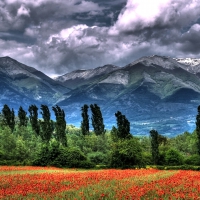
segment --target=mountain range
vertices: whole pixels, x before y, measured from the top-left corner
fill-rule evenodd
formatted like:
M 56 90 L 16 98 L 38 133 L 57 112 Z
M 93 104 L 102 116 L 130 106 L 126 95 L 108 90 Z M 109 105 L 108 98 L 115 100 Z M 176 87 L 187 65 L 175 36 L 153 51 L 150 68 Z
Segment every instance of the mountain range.
M 50 106 L 58 104 L 66 111 L 66 121 L 80 127 L 81 115 L 80 109 L 83 105 L 97 103 L 101 108 L 106 128 L 109 129 L 117 123 L 114 114 L 119 110 L 126 116 L 131 123 L 131 133 L 134 135 L 147 135 L 151 129 L 155 129 L 161 134 L 169 136 L 173 136 L 181 133 L 185 131 L 193 131 L 195 128 L 195 119 L 197 112 L 197 107 L 200 103 L 200 59 L 184 58 L 173 58 L 154 55 L 155 56 L 143 57 L 123 67 L 108 65 L 86 70 L 77 70 L 52 79 L 43 73 L 33 68 L 20 63 L 9 57 L 4 57 L 0 58 L 0 89 L 1 93 L 0 100 L 0 109 L 5 103 L 17 110 L 21 104 L 26 110 L 30 104 L 34 104 L 38 105 L 43 104 Z

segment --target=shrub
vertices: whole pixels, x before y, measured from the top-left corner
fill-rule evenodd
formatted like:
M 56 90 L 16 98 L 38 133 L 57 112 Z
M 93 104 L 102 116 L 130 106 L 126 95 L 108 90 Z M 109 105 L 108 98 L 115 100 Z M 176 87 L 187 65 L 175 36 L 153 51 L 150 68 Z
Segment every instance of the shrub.
M 118 140 L 118 142 L 114 143 L 114 145 L 111 154 L 111 160 L 110 167 L 119 168 L 131 168 L 136 165 L 141 166 L 142 164 L 142 154 L 139 142 L 138 141 L 136 138 L 132 138 L 130 139 L 126 139 Z
M 149 153 L 144 152 L 143 154 L 142 152 L 142 160 L 144 165 L 149 165 L 153 164 L 152 157 L 153 156 Z
M 200 165 L 200 156 L 196 154 L 195 155 L 191 155 L 191 156 L 185 159 L 184 163 L 190 165 Z
M 88 156 L 89 160 L 95 164 L 97 165 L 98 164 L 107 164 L 108 162 L 107 154 L 106 156 L 104 153 L 100 152 L 92 152 L 94 153 L 89 153 Z
M 183 164 L 183 158 L 178 151 L 177 151 L 173 149 L 169 149 L 166 153 L 165 158 L 167 166 L 168 165 L 174 166 L 175 165 L 179 165 Z
M 54 161 L 54 166 L 57 165 L 55 166 L 74 168 L 78 167 L 83 168 L 90 168 L 94 167 L 94 164 L 92 162 L 88 161 L 86 157 L 79 149 L 73 148 L 62 148 L 59 155 Z

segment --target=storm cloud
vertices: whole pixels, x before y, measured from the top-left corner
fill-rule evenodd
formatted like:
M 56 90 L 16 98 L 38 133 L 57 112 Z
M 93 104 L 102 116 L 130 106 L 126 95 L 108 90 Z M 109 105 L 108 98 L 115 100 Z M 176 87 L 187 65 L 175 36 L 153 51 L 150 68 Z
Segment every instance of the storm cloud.
M 0 56 L 9 56 L 30 66 L 32 66 L 50 75 L 63 74 L 78 69 L 85 69 L 92 68 L 108 64 L 113 64 L 119 66 L 123 66 L 131 62 L 140 57 L 155 54 L 176 57 L 200 57 L 200 0 L 165 0 L 161 1 L 155 0 L 109 0 L 105 1 L 101 0 L 70 0 L 66 1 L 58 0 L 2 0 L 0 3 Z

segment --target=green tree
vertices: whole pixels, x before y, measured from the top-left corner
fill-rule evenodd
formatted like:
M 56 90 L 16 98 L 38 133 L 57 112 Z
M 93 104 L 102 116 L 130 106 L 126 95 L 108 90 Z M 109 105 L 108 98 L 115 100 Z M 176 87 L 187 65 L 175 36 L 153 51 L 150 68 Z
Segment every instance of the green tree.
M 151 146 L 152 156 L 154 164 L 158 164 L 159 158 L 159 146 L 158 135 L 159 135 L 157 131 L 155 130 L 151 130 L 150 132 L 151 142 Z
M 19 123 L 20 128 L 22 126 L 27 126 L 28 120 L 27 115 L 26 117 L 27 114 L 23 109 L 21 105 L 18 111 Z
M 169 149 L 166 153 L 165 158 L 167 165 L 179 165 L 183 164 L 183 158 L 177 150 L 173 149 Z
M 137 139 L 133 137 L 134 138 L 128 139 L 120 139 L 115 143 L 113 145 L 111 155 L 111 167 L 118 168 L 128 168 L 136 166 L 136 165 L 140 167 L 141 166 L 143 165 L 142 158 L 142 153 L 140 145 Z
M 198 154 L 200 155 L 200 104 L 198 107 L 198 113 L 196 117 L 196 127 L 197 141 Z
M 13 108 L 11 111 L 9 107 L 9 106 L 5 104 L 2 110 L 3 118 L 3 124 L 9 127 L 13 133 L 15 126 L 15 114 Z
M 117 119 L 117 134 L 118 138 L 124 139 L 126 138 L 130 138 L 133 136 L 130 133 L 130 123 L 124 114 L 123 116 L 122 114 L 119 110 L 116 114 L 115 112 L 115 115 Z
M 2 130 L 0 132 L 0 151 L 1 157 L 0 161 L 6 160 L 9 161 L 13 161 L 15 158 L 16 139 L 15 135 L 13 134 L 12 134 L 11 130 L 8 126 L 6 127 Z
M 35 132 L 39 137 L 40 133 L 40 126 L 38 120 L 38 109 L 36 105 L 31 105 L 28 110 L 30 114 L 30 121 L 32 128 L 33 132 L 34 130 Z
M 118 129 L 114 126 L 113 126 L 110 132 L 111 137 L 113 142 L 117 142 L 118 138 Z
M 89 106 L 85 104 L 81 109 L 82 113 L 81 112 L 82 117 L 81 128 L 82 134 L 85 135 L 89 134 L 89 119 L 88 110 Z
M 67 142 L 66 131 L 65 133 L 66 129 L 66 125 L 65 114 L 64 110 L 62 110 L 59 106 L 55 105 L 57 106 L 53 107 L 52 108 L 55 114 L 56 118 L 56 122 L 55 126 L 56 130 L 56 137 L 57 141 L 61 143 L 63 146 L 67 146 Z
M 105 133 L 105 128 L 104 130 L 105 126 L 103 120 L 102 114 L 100 108 L 97 104 L 91 104 L 90 106 L 92 113 L 92 125 L 94 129 L 94 131 L 96 135 L 100 135 Z
M 51 116 L 48 106 L 44 105 L 41 105 L 41 113 L 43 118 L 43 122 L 42 120 L 39 121 L 41 128 L 40 135 L 43 141 L 47 143 L 49 143 L 50 139 L 51 139 L 54 128 L 53 122 L 50 118 Z

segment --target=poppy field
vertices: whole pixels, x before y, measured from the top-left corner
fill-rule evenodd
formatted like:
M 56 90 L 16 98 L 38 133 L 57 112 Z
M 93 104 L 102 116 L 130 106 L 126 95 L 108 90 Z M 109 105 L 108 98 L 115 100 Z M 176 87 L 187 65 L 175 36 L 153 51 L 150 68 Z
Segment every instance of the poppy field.
M 173 170 L 139 169 L 134 170 L 130 169 L 124 170 L 111 169 L 105 170 L 88 170 L 64 169 L 49 167 L 16 167 L 0 166 L 0 199 L 10 200 L 21 199 L 37 200 L 42 199 L 49 199 L 90 200 L 126 200 L 136 200 L 143 199 L 141 200 L 168 199 L 183 199 L 187 200 L 192 199 L 200 199 L 200 172 L 195 171 Z

